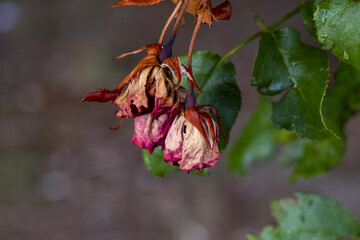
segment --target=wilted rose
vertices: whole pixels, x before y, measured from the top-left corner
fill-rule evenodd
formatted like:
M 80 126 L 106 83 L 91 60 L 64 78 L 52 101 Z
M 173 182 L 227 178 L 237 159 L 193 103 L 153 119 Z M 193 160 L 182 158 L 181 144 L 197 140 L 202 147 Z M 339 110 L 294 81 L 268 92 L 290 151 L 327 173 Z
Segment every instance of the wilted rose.
M 119 118 L 134 118 L 145 114 L 152 113 L 155 118 L 169 111 L 178 99 L 175 89 L 175 85 L 172 79 L 171 72 L 165 68 L 157 66 L 147 67 L 140 71 L 136 80 L 129 83 L 127 89 L 116 98 L 114 102 L 119 108 L 119 109 L 116 115 Z
M 147 109 L 151 109 L 150 113 L 136 117 L 134 122 L 135 126 L 134 136 L 131 143 L 136 144 L 142 148 L 148 149 L 151 154 L 156 146 L 164 146 L 164 142 L 168 131 L 172 122 L 180 110 L 180 100 L 178 92 L 175 89 L 172 77 L 166 68 L 156 67 L 151 67 L 151 73 L 149 73 L 147 68 L 142 71 L 139 78 L 145 78 L 147 81 L 145 85 L 141 85 L 141 88 L 130 89 L 131 93 L 124 92 L 125 97 L 119 96 L 120 105 L 124 103 L 125 107 L 119 106 L 120 109 L 127 109 L 133 114 Z M 134 101 L 131 96 L 148 99 L 147 101 Z M 117 114 L 118 117 L 124 117 L 123 113 L 124 111 L 119 110 Z M 129 100 L 132 103 L 128 109 L 126 104 Z M 138 102 L 144 105 L 134 105 Z M 146 76 L 146 78 L 142 76 L 143 71 Z M 144 82 L 142 79 L 138 82 Z M 114 101 L 117 103 L 118 99 Z M 144 107 L 145 103 L 147 108 Z M 132 91 L 136 91 L 133 94 Z M 129 99 L 125 98 L 130 97 Z
M 173 164 L 179 165 L 179 168 L 188 172 L 192 170 L 201 170 L 202 168 L 213 167 L 219 159 L 219 153 L 218 144 L 219 140 L 218 133 L 218 128 L 216 124 L 213 120 L 209 121 L 202 119 L 199 120 L 204 131 L 200 131 L 198 128 L 185 118 L 184 113 L 180 113 L 174 121 L 168 132 L 165 142 L 165 146 L 164 161 L 169 161 Z

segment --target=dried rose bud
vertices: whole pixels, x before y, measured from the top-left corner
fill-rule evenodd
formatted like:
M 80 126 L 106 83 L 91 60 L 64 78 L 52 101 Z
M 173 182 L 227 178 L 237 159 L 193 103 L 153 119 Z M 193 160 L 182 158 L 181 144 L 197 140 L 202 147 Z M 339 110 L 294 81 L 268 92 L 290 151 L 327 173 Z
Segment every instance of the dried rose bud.
M 219 140 L 218 133 L 218 128 L 215 122 L 210 118 L 209 120 L 210 114 L 207 113 L 199 116 L 199 123 L 201 127 L 195 125 L 186 119 L 184 113 L 179 114 L 170 128 L 165 141 L 165 146 L 164 161 L 169 161 L 173 164 L 179 165 L 180 169 L 184 170 L 188 172 L 192 170 L 201 170 L 202 168 L 213 167 L 219 159 L 219 155 L 218 144 Z M 199 131 L 199 127 L 203 130 Z

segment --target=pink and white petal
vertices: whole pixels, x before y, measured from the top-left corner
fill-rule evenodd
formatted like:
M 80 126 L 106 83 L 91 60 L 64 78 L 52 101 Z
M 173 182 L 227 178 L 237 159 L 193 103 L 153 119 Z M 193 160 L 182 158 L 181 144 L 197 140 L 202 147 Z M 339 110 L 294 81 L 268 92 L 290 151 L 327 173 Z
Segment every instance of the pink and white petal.
M 134 121 L 134 134 L 132 140 L 131 138 L 132 143 L 137 145 L 140 147 L 148 150 L 150 154 L 152 153 L 154 148 L 153 144 L 149 138 L 149 132 L 151 121 L 151 114 L 147 114 L 135 118 Z
M 168 132 L 167 136 L 165 140 L 165 144 L 164 161 L 168 161 L 175 162 L 182 160 L 183 144 L 182 134 L 183 130 L 183 125 L 185 121 L 183 114 L 180 114 L 173 122 Z
M 172 107 L 169 111 L 168 113 L 161 115 L 158 119 L 154 120 L 151 133 L 151 139 L 152 141 L 157 143 L 157 146 L 162 146 L 163 150 L 165 147 L 165 140 L 169 131 L 170 127 L 171 127 L 174 120 L 178 114 L 180 110 L 180 105 L 177 101 Z
M 154 119 L 150 114 L 146 114 L 135 118 L 134 123 L 135 128 L 134 135 L 131 141 L 134 144 L 136 144 L 142 148 L 147 149 L 151 155 L 155 147 L 160 146 L 165 147 L 165 139 L 171 124 L 172 118 L 171 114 L 165 114 L 161 115 L 158 119 Z
M 166 137 L 167 133 L 169 129 L 169 125 L 168 122 L 169 118 L 167 114 L 162 114 L 158 119 L 154 119 L 151 127 L 150 138 L 154 145 L 159 146 L 159 145 L 164 146 L 164 141 Z

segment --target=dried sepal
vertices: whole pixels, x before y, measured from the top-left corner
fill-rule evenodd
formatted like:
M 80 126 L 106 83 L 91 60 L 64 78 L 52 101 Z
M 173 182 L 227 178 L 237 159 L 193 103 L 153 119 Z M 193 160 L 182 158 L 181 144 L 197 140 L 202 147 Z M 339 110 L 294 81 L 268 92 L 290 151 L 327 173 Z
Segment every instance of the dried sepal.
M 114 102 L 115 99 L 119 96 L 120 92 L 118 91 L 112 91 L 105 88 L 103 89 L 98 89 L 95 91 L 90 93 L 84 98 L 80 101 L 80 103 L 88 101 L 106 102 L 110 101 Z
M 177 83 L 175 86 L 175 88 L 178 88 L 181 84 L 181 63 L 179 57 L 170 57 L 168 58 L 167 58 L 163 61 L 162 66 L 164 66 L 170 69 L 175 77 L 177 81 Z
M 161 45 L 159 44 L 149 44 L 144 46 L 143 46 L 138 49 L 131 52 L 126 53 L 122 54 L 119 56 L 114 58 L 113 60 L 117 60 L 127 56 L 130 55 L 136 54 L 141 52 L 145 50 L 147 50 L 148 54 L 153 54 L 158 55 L 160 53 L 161 49 Z
M 157 4 L 165 0 L 123 0 L 113 5 L 112 6 L 112 7 L 125 6 L 129 6 L 136 5 L 143 6 Z
M 195 128 L 197 128 L 204 138 L 210 149 L 211 147 L 211 145 L 209 140 L 203 127 L 202 122 L 199 115 L 198 110 L 196 107 L 192 107 L 192 108 L 187 109 L 184 111 L 184 115 L 185 119 L 191 123 Z
M 143 69 L 149 66 L 153 66 L 161 64 L 160 63 L 158 59 L 158 55 L 159 55 L 161 50 L 161 46 L 158 44 L 151 44 L 143 47 L 133 52 L 121 55 L 114 59 L 119 59 L 128 55 L 138 53 L 146 49 L 149 53 L 142 59 L 140 61 L 137 65 L 124 79 L 115 89 L 116 90 L 120 91 L 126 86 L 127 86 L 132 79 L 137 76 L 138 73 Z
M 232 7 L 230 2 L 229 1 L 225 1 L 217 6 L 218 7 L 212 8 L 212 13 L 215 19 L 218 20 L 229 20 L 232 14 Z
M 210 147 L 211 149 L 213 148 L 213 144 L 216 138 L 215 131 L 215 126 L 212 119 L 210 114 L 208 112 L 204 111 L 199 111 L 199 115 L 201 120 L 207 124 L 210 135 L 207 136 L 210 143 Z
M 185 74 L 187 76 L 188 82 L 192 84 L 196 90 L 200 93 L 202 93 L 202 92 L 198 86 L 192 73 L 187 67 L 182 64 L 181 65 L 181 72 Z
M 222 127 L 221 120 L 217 110 L 214 106 L 210 105 L 202 105 L 198 107 L 200 111 L 201 110 L 202 110 L 206 108 L 210 108 L 212 113 L 215 115 L 217 120 L 219 124 L 220 129 L 225 140 L 226 142 L 227 140 L 227 139 L 224 131 Z

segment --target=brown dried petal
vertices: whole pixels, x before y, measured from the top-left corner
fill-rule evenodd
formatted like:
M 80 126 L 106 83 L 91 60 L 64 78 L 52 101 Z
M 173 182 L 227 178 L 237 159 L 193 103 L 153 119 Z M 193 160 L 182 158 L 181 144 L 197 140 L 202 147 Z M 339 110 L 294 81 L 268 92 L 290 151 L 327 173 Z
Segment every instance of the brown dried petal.
M 155 106 L 153 110 L 153 114 L 155 118 L 160 115 L 164 113 L 169 111 L 169 110 L 178 100 L 179 99 L 178 94 L 175 90 L 174 85 L 174 83 L 172 79 L 172 76 L 168 77 L 169 76 L 166 72 L 166 69 L 162 68 L 160 68 L 157 72 L 155 76 L 155 84 L 156 88 L 154 102 L 155 100 Z
M 142 70 L 135 79 L 130 82 L 126 90 L 115 100 L 115 104 L 120 108 L 115 116 L 119 117 L 126 117 L 131 118 L 136 117 L 148 112 L 149 108 L 148 99 L 146 93 L 146 85 L 149 73 L 152 68 L 148 67 Z

